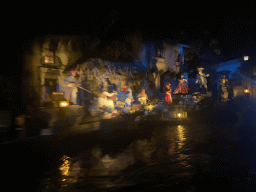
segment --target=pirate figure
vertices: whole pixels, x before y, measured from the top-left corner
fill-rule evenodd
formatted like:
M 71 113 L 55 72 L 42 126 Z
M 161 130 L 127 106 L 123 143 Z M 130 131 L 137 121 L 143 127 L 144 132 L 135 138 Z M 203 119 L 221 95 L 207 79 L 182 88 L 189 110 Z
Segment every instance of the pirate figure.
M 147 103 L 148 97 L 146 93 L 145 94 L 145 89 L 143 89 L 142 88 L 141 93 L 139 93 L 138 97 L 138 101 L 143 105 Z
M 163 91 L 164 91 L 165 94 L 164 101 L 165 104 L 171 104 L 172 102 L 172 90 L 170 86 L 172 84 L 168 83 L 167 82 L 166 86 Z
M 101 107 L 105 107 L 110 109 L 114 109 L 115 105 L 114 104 L 114 98 L 115 96 L 116 98 L 117 92 L 110 93 L 108 92 L 103 88 L 101 92 L 99 93 L 98 100 L 98 106 Z
M 129 107 L 132 106 L 132 102 L 134 102 L 133 96 L 132 93 L 132 89 L 129 87 L 127 90 L 127 94 L 126 92 L 127 98 L 125 100 L 125 107 Z
M 202 72 L 204 68 L 198 68 L 198 72 L 199 72 L 197 75 L 195 84 L 196 83 L 198 83 L 199 81 L 200 87 L 201 89 L 203 85 L 206 90 L 207 92 L 207 81 L 206 77 L 210 76 L 208 75 L 210 74 L 206 74 Z
M 75 106 L 77 103 L 77 95 L 78 89 L 76 88 L 80 86 L 80 83 L 79 85 L 78 81 L 75 76 L 76 76 L 76 72 L 75 70 L 71 70 L 70 72 L 71 76 L 66 76 L 64 80 L 64 86 L 65 84 L 64 91 L 64 96 L 66 100 L 74 104 Z
M 219 80 L 221 93 L 221 102 L 226 102 L 228 100 L 229 90 L 230 88 L 228 80 L 226 77 L 226 75 L 223 75 L 221 79 Z
M 174 91 L 173 93 L 176 94 L 180 94 L 184 95 L 188 94 L 189 89 L 187 84 L 187 80 L 188 79 L 184 78 L 184 74 L 182 72 L 181 77 L 179 80 L 179 83 L 177 87 Z

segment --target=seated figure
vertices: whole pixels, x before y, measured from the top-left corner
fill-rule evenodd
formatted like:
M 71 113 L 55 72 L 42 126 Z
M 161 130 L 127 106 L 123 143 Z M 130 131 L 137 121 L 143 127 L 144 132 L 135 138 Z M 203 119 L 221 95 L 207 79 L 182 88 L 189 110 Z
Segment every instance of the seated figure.
M 126 98 L 127 98 L 126 92 L 126 88 L 123 88 L 121 92 L 120 91 L 117 97 L 117 100 L 123 102 L 124 103 Z
M 118 94 L 116 92 L 112 93 L 109 93 L 104 90 L 106 89 L 104 89 L 100 92 L 98 100 L 99 106 L 100 107 L 108 107 L 106 108 L 114 109 L 115 105 L 114 104 L 114 100 L 112 99 L 107 98 L 109 97 L 113 97 L 113 96 Z
M 134 101 L 131 88 L 129 86 L 128 90 L 127 94 L 126 92 L 127 98 L 125 100 L 125 107 L 127 107 L 132 106 L 132 102 Z
M 147 103 L 148 97 L 146 93 L 145 94 L 145 89 L 143 89 L 142 89 L 140 94 L 139 92 L 138 98 L 138 102 L 139 100 L 140 104 L 145 105 Z

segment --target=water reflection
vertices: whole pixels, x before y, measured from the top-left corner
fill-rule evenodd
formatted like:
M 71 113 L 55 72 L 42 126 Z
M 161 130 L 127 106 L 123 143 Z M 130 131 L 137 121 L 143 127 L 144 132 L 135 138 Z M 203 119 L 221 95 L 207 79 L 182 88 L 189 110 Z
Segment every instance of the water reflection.
M 65 155 L 60 159 L 64 162 L 63 163 L 60 167 L 59 170 L 60 170 L 62 175 L 68 176 L 70 165 L 70 157 L 69 157 Z
M 185 127 L 181 125 L 177 125 L 179 126 L 168 126 L 166 129 L 166 137 L 169 143 L 169 148 L 168 152 L 171 156 L 172 155 L 178 152 L 183 149 L 186 140 L 185 133 Z
M 170 126 L 169 125 L 166 129 L 166 137 L 169 142 L 169 146 L 168 153 L 171 155 L 176 153 L 176 147 L 178 140 L 175 128 Z
M 87 171 L 87 169 L 86 168 L 82 169 L 81 166 L 82 165 L 81 161 L 75 158 L 72 158 L 66 155 L 62 155 L 64 156 L 60 159 L 62 163 L 59 168 L 61 176 L 60 180 L 61 182 L 61 189 L 64 189 L 75 183 L 79 181 L 79 179 L 83 179 L 85 174 Z
M 137 162 L 143 162 L 149 164 L 168 162 L 172 157 L 173 154 L 179 153 L 180 159 L 188 157 L 180 152 L 180 150 L 183 149 L 186 139 L 185 134 L 185 127 L 181 125 L 177 126 L 169 126 L 164 129 L 158 129 L 153 132 L 150 139 L 137 139 L 132 142 L 125 150 L 116 154 L 103 154 L 104 149 L 109 147 L 107 145 L 103 145 L 99 144 L 92 148 L 89 153 L 85 151 L 81 153 L 85 153 L 90 156 L 90 160 L 84 161 L 72 161 L 72 158 L 65 155 L 61 159 L 63 162 L 59 169 L 63 176 L 71 176 L 71 172 L 73 175 L 73 181 L 77 181 L 77 174 L 74 174 L 80 170 L 85 171 L 82 164 L 87 164 L 87 172 L 82 173 L 91 176 L 115 176 L 120 174 L 124 170 L 133 165 Z M 63 181 L 68 181 L 65 177 Z M 116 145 L 119 146 L 118 142 Z
M 206 161 L 199 161 L 203 163 L 208 163 L 208 156 L 204 154 L 200 155 L 194 155 L 186 152 L 194 145 L 191 142 L 202 140 L 193 138 L 198 136 L 202 137 L 203 133 L 195 128 L 182 125 L 160 127 L 152 130 L 150 136 L 146 139 L 141 137 L 138 133 L 134 134 L 134 138 L 128 144 L 123 141 L 111 141 L 111 143 L 101 143 L 100 141 L 93 147 L 80 152 L 78 155 L 72 156 L 64 155 L 61 159 L 61 165 L 58 167 L 61 174 L 62 189 L 67 189 L 78 183 L 91 183 L 100 188 L 115 186 L 121 184 L 140 181 L 140 178 L 146 178 L 139 175 L 148 174 L 151 172 L 170 172 L 175 175 L 187 175 L 191 173 L 194 160 L 200 158 L 205 157 Z M 164 164 L 169 164 L 164 168 L 160 167 Z M 195 134 L 196 132 L 200 132 L 200 134 Z M 159 164 L 160 168 L 155 166 Z
M 186 139 L 184 133 L 184 127 L 182 125 L 178 125 L 177 128 L 177 136 L 179 140 L 178 143 L 178 149 L 181 150 L 184 145 Z

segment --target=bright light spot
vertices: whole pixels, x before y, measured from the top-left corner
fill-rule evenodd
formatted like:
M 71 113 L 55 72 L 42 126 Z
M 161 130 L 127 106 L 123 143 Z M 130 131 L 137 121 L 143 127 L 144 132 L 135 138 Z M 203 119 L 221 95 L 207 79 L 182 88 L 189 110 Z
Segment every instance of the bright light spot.
M 181 117 L 181 113 L 178 113 L 178 117 L 180 118 Z
M 60 103 L 60 107 L 68 107 L 68 102 L 66 101 L 61 101 Z
M 245 61 L 249 59 L 249 56 L 244 56 L 244 59 Z
M 249 89 L 244 89 L 244 93 L 249 93 Z
M 60 160 L 63 160 L 63 164 L 60 166 L 59 170 L 61 171 L 62 175 L 64 175 L 68 176 L 69 175 L 70 161 L 69 159 L 71 158 L 64 155 L 62 159 Z
M 177 130 L 177 134 L 179 142 L 178 143 L 178 149 L 181 149 L 183 147 L 184 143 L 184 142 L 186 139 L 184 134 L 184 130 L 185 131 L 183 126 L 182 125 L 178 125 Z

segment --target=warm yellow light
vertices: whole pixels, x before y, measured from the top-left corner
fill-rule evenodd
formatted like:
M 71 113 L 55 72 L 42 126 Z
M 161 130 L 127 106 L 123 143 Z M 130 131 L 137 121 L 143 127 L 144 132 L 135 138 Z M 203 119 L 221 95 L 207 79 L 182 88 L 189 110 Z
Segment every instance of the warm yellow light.
M 69 176 L 70 161 L 69 159 L 71 158 L 64 155 L 62 159 L 60 160 L 63 160 L 63 164 L 59 167 L 59 171 L 60 170 L 62 175 Z
M 179 113 L 176 115 L 180 118 L 181 117 L 181 113 Z
M 178 149 L 182 149 L 182 148 L 184 144 L 186 139 L 185 134 L 185 129 L 182 125 L 178 125 L 177 130 L 177 134 L 179 142 L 178 143 Z
M 245 90 L 244 88 L 244 93 L 249 93 L 249 89 L 247 87 Z
M 245 61 L 249 59 L 249 56 L 244 56 L 244 59 Z
M 61 107 L 68 107 L 69 106 L 69 102 L 67 101 L 61 101 L 59 105 Z

